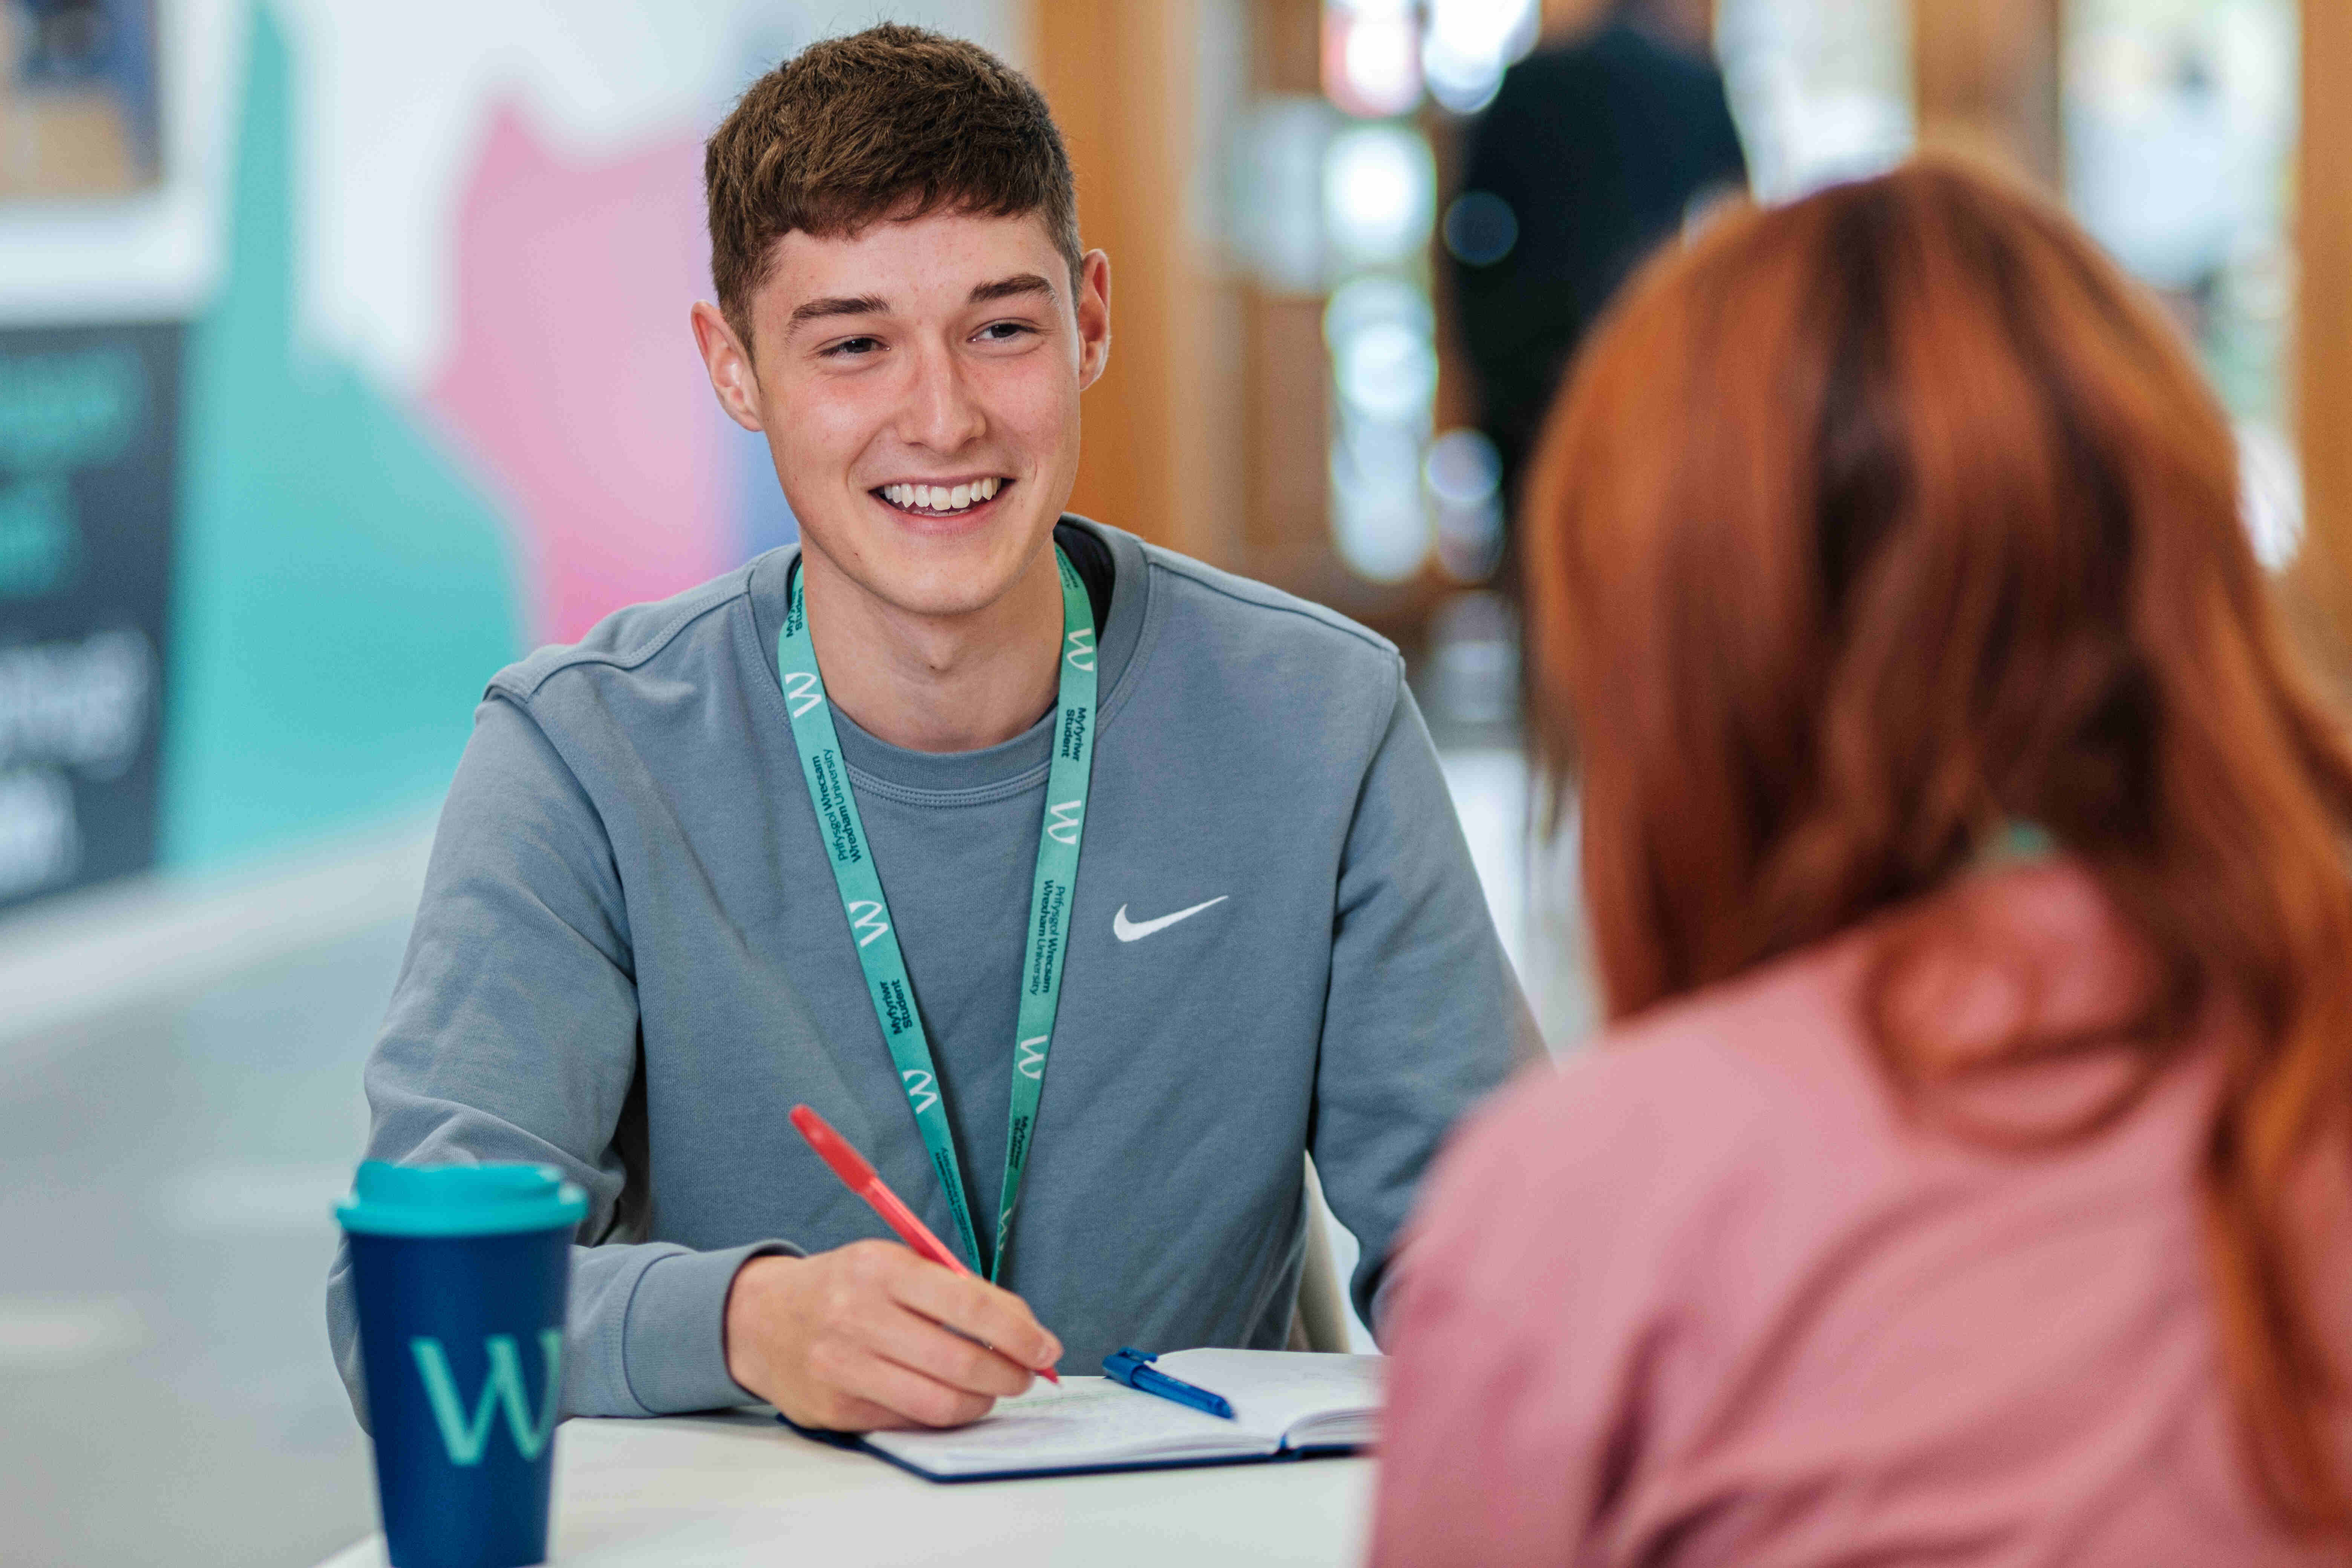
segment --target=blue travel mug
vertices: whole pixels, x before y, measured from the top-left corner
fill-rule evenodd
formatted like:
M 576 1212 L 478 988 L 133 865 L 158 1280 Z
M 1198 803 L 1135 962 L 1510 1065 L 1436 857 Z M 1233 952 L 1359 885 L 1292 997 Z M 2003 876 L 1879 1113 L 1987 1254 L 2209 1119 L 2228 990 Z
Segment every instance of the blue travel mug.
M 348 1239 L 360 1321 L 360 1345 L 388 1558 L 394 1568 L 518 1568 L 547 1560 L 555 1422 L 560 1406 L 571 1244 L 587 1205 L 585 1194 L 551 1166 L 519 1164 L 405 1168 L 371 1160 L 359 1167 L 352 1194 L 336 1208 Z

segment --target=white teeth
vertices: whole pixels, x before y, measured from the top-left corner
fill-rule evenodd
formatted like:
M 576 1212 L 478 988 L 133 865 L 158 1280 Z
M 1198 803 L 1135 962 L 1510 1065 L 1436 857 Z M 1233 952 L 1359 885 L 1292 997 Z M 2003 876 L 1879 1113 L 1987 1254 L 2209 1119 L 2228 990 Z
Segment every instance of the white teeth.
M 1004 481 L 1001 478 L 992 477 L 952 487 L 915 484 L 893 484 L 881 487 L 880 494 L 890 503 L 909 509 L 941 512 L 961 510 L 992 500 L 999 493 Z

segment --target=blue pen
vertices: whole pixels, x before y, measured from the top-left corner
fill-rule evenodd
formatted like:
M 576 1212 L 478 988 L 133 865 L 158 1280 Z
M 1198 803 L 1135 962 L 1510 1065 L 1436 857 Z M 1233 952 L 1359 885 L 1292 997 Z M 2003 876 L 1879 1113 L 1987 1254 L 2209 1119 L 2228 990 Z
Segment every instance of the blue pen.
M 1157 1359 L 1156 1353 L 1146 1354 L 1129 1346 L 1105 1358 L 1104 1370 L 1109 1377 L 1132 1388 L 1226 1419 L 1234 1419 L 1234 1413 L 1227 1399 L 1210 1391 L 1181 1381 L 1148 1364 Z

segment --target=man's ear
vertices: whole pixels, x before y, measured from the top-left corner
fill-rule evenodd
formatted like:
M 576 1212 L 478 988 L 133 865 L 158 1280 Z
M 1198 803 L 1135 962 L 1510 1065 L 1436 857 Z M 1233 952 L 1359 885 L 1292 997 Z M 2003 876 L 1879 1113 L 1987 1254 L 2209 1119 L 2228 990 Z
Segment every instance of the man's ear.
M 757 374 L 748 347 L 740 342 L 719 310 L 707 301 L 697 301 L 690 310 L 690 327 L 704 362 L 714 391 L 724 411 L 736 424 L 751 432 L 763 430 Z
M 1110 263 L 1105 251 L 1097 249 L 1087 252 L 1080 261 L 1075 311 L 1081 353 L 1078 374 L 1081 390 L 1091 385 L 1102 374 L 1108 363 L 1110 342 Z

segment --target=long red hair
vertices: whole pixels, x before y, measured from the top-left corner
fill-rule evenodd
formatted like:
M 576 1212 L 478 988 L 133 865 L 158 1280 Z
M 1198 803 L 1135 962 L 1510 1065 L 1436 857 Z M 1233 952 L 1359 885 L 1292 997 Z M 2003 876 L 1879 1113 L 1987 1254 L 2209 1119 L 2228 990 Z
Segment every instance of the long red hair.
M 1575 783 L 1588 917 L 1610 1013 L 1620 1017 L 1886 913 L 1954 879 L 2006 824 L 2036 824 L 2092 876 L 2148 955 L 2154 984 L 2126 1039 L 2153 1079 L 2216 1001 L 2233 1009 L 2222 1087 L 2201 1166 L 2210 1260 L 2229 1373 L 2263 1494 L 2291 1524 L 2340 1531 L 2352 1519 L 2330 1423 L 2337 1384 L 2305 1291 L 2289 1193 L 2314 1158 L 2343 1157 L 2352 1096 L 2352 755 L 2293 660 L 2242 524 L 2232 432 L 2167 317 L 2060 213 L 1979 173 L 1926 163 L 1778 208 L 1735 213 L 1640 274 L 1583 353 L 1549 424 L 1524 499 L 1531 716 L 1544 751 Z M 1878 1011 L 1880 1055 L 1906 1091 L 1921 1087 L 1922 1062 Z M 2082 1042 L 2016 1040 L 2014 1055 L 2047 1054 Z

